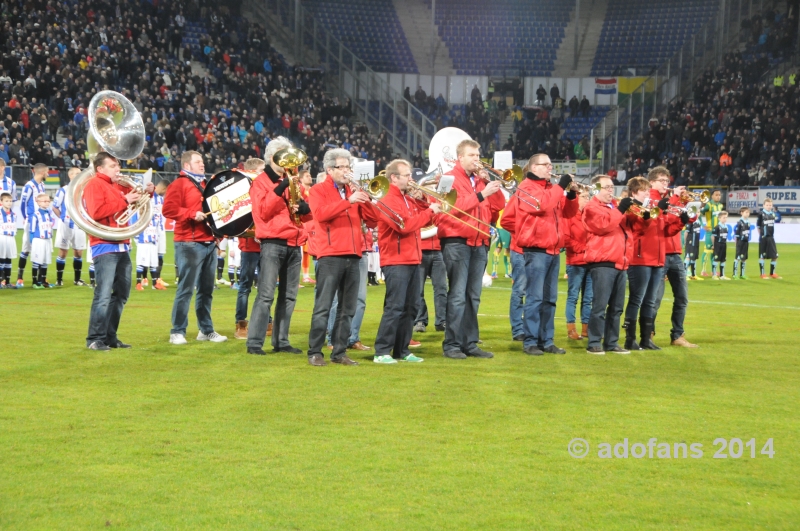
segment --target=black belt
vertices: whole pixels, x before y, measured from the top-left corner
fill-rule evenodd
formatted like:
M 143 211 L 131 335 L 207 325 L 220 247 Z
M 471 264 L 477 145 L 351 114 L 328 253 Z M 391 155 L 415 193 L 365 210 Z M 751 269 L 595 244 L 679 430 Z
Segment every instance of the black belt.
M 443 246 L 449 244 L 453 244 L 458 243 L 466 245 L 467 243 L 467 238 L 459 237 L 445 237 L 440 239 L 440 244 Z
M 265 244 L 272 244 L 287 247 L 288 245 L 287 240 L 285 239 L 271 238 L 267 238 L 265 239 L 261 239 L 260 241 L 262 246 Z
M 535 247 L 523 247 L 523 252 L 540 253 L 547 253 L 547 250 L 543 248 Z

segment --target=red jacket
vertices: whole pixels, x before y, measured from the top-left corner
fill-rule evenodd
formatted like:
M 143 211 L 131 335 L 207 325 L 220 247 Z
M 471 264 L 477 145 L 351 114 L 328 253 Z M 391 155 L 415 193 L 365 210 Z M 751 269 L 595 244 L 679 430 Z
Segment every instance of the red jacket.
M 250 190 L 256 234 L 257 238 L 261 240 L 274 239 L 285 240 L 288 246 L 299 247 L 307 241 L 307 234 L 302 225 L 298 226 L 292 221 L 288 207 L 288 186 L 281 196 L 275 195 L 274 190 L 282 179 L 268 166 L 258 177 L 254 179 Z M 312 220 L 312 216 L 308 214 L 300 218 L 303 222 Z M 302 198 L 304 188 L 299 184 Z
M 309 204 L 316 223 L 315 236 L 316 257 L 352 255 L 361 256 L 364 244 L 361 220 L 364 219 L 368 227 L 376 227 L 378 216 L 370 202 L 362 204 L 357 203 L 351 204 L 348 199 L 352 194 L 349 187 L 345 186 L 345 200 L 340 196 L 338 186 L 329 175 L 323 182 L 312 187 L 309 197 Z
M 84 189 L 84 199 L 86 211 L 92 219 L 101 224 L 112 227 L 119 227 L 114 218 L 128 207 L 128 203 L 124 196 L 130 192 L 129 188 L 113 183 L 110 177 L 101 173 L 97 173 L 94 178 L 90 178 Z M 117 241 L 105 240 L 89 235 L 89 246 L 106 243 L 117 244 L 129 244 L 131 240 Z
M 438 231 L 437 227 L 436 233 L 432 236 L 428 238 L 421 239 L 421 247 L 423 251 L 441 251 L 441 244 L 439 238 Z M 435 199 L 429 198 L 429 203 L 439 203 Z M 447 216 L 444 214 L 439 216 L 439 218 Z
M 241 252 L 253 252 L 260 253 L 260 243 L 254 238 L 247 238 L 240 236 L 238 239 L 238 246 Z
M 565 220 L 565 229 L 564 242 L 566 250 L 566 264 L 576 266 L 586 265 L 585 255 L 587 240 L 587 235 L 582 218 L 582 213 L 580 212 L 574 216 Z
M 682 229 L 682 225 L 675 233 L 671 230 L 666 230 L 665 235 L 664 248 L 665 246 L 665 254 L 682 254 L 682 243 L 680 233 Z M 677 195 L 671 195 L 669 204 L 681 207 L 685 206 Z M 662 199 L 662 195 L 654 189 L 651 189 L 651 201 L 657 202 Z M 691 218 L 694 219 L 696 215 Z
M 584 208 L 582 216 L 587 235 L 585 258 L 587 264 L 606 264 L 620 270 L 627 270 L 630 264 L 633 252 L 632 238 L 633 224 L 632 215 L 623 215 L 616 207 L 616 202 L 607 205 L 600 202 L 597 197 L 593 197 Z
M 421 263 L 422 259 L 421 228 L 430 224 L 434 217 L 433 212 L 428 208 L 426 203 L 414 199 L 401 193 L 400 189 L 392 183 L 386 196 L 381 200 L 382 204 L 398 214 L 404 221 L 403 229 L 383 213 L 378 220 L 378 241 L 381 266 L 402 265 L 416 265 Z
M 363 244 L 362 252 L 371 252 L 375 249 L 373 247 L 374 245 L 374 240 L 373 231 L 370 229 L 364 231 L 362 226 L 362 230 Z
M 199 222 L 194 219 L 197 212 L 203 212 L 202 202 L 203 198 L 201 193 L 192 177 L 182 174 L 167 189 L 162 207 L 162 215 L 175 221 L 174 234 L 174 242 L 210 242 L 216 240 L 205 220 Z M 204 181 L 199 184 L 201 190 L 206 186 Z
M 500 226 L 511 234 L 511 240 L 510 249 L 515 252 L 522 254 L 523 252 L 522 248 L 518 245 L 516 233 L 516 224 L 518 212 L 518 198 L 516 195 L 512 195 L 505 207 L 500 218 Z
M 630 266 L 664 267 L 666 243 L 673 236 L 680 233 L 683 227 L 680 217 L 671 214 L 663 213 L 656 219 L 636 221 L 635 227 L 640 230 L 634 230 L 633 239 L 634 250 Z M 660 199 L 660 194 L 654 192 L 658 199 L 652 197 L 654 190 L 651 189 L 651 204 L 657 203 Z
M 484 179 L 476 176 L 474 190 L 470 178 L 461 167 L 459 162 L 447 175 L 455 176 L 453 187 L 457 192 L 458 197 L 455 206 L 471 215 L 480 219 L 486 223 L 493 225 L 496 221 L 499 211 L 503 209 L 505 202 L 505 197 L 499 191 L 480 202 L 477 194 L 485 188 L 487 183 Z M 469 246 L 475 247 L 484 245 L 488 246 L 490 242 L 488 237 L 476 231 L 475 227 L 489 234 L 489 226 L 464 216 L 461 212 L 451 209 L 448 215 L 441 216 L 438 223 L 438 238 L 466 238 Z M 455 220 L 453 215 L 466 223 Z
M 565 229 L 564 218 L 572 218 L 578 210 L 578 202 L 577 198 L 568 201 L 564 193 L 564 189 L 545 180 L 525 178 L 519 186 L 520 191 L 515 192 L 518 197 L 518 211 L 516 226 L 517 244 L 523 248 L 535 248 L 544 250 L 547 254 L 558 255 L 564 244 L 564 237 Z

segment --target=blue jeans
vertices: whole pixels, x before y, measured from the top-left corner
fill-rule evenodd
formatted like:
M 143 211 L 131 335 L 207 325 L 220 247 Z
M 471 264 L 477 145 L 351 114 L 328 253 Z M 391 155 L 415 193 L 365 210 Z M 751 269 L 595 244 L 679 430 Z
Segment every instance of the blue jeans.
M 242 252 L 241 255 L 239 279 L 239 287 L 237 297 L 235 318 L 237 322 L 247 319 L 249 297 L 255 276 L 255 272 L 259 262 L 260 254 L 255 252 Z
M 620 320 L 624 307 L 626 282 L 627 278 L 626 271 L 617 270 L 613 267 L 594 267 L 590 269 L 593 286 L 593 292 L 592 309 L 588 329 L 588 347 L 601 347 L 605 350 L 610 350 L 618 346 L 620 324 Z
M 418 304 L 418 311 L 414 323 L 423 323 L 426 327 L 429 323 L 429 316 L 424 294 L 425 281 L 429 275 L 431 278 L 434 296 L 435 320 L 435 326 L 443 326 L 445 322 L 447 299 L 447 282 L 446 271 L 441 251 L 435 250 L 426 250 L 422 252 L 422 262 L 418 272 L 419 280 L 420 300 Z
M 93 258 L 96 275 L 96 282 L 90 314 L 88 334 L 86 340 L 87 346 L 96 341 L 100 341 L 107 345 L 115 345 L 118 341 L 117 332 L 123 309 L 130 293 L 132 267 L 129 252 L 115 252 L 100 255 Z
M 568 292 L 566 306 L 566 323 L 571 324 L 576 322 L 576 308 L 579 295 L 582 293 L 580 314 L 582 324 L 588 324 L 592 306 L 593 293 L 591 276 L 585 266 L 566 265 L 566 270 L 568 277 Z
M 527 281 L 524 311 L 524 317 L 527 327 L 524 343 L 524 347 L 533 347 L 544 348 L 553 345 L 555 329 L 554 323 L 560 263 L 560 255 L 552 255 L 542 252 L 525 252 L 524 256 Z
M 671 286 L 673 295 L 673 304 L 671 318 L 672 329 L 671 330 L 671 340 L 679 339 L 684 333 L 684 323 L 688 301 L 688 289 L 686 277 L 686 270 L 679 254 L 667 254 L 665 260 L 664 273 Z M 657 295 L 653 319 L 655 320 L 665 289 L 665 282 L 662 275 L 660 284 L 660 288 Z
M 663 268 L 659 267 L 637 266 L 631 266 L 628 271 L 629 289 L 628 303 L 625 310 L 625 321 L 633 321 L 640 317 L 642 321 L 655 321 L 655 302 L 663 282 Z
M 176 264 L 180 275 L 172 311 L 172 328 L 170 333 L 185 335 L 188 324 L 188 310 L 196 286 L 197 290 L 195 305 L 195 311 L 199 330 L 206 335 L 214 331 L 213 323 L 211 317 L 211 308 L 215 279 L 215 273 L 217 258 L 217 248 L 214 242 L 205 243 L 193 242 L 174 242 Z
M 359 263 L 359 276 L 360 282 L 358 288 L 358 294 L 355 312 L 352 318 L 350 332 L 347 345 L 348 347 L 360 341 L 360 329 L 363 319 L 365 313 L 368 276 L 368 254 L 364 251 Z M 327 339 L 330 340 L 337 315 L 338 301 L 338 293 L 334 297 L 332 304 L 327 327 Z M 315 266 L 315 277 L 318 273 L 318 267 Z
M 263 347 L 270 318 L 272 304 L 275 300 L 274 322 L 271 343 L 274 349 L 291 348 L 288 336 L 291 319 L 296 303 L 301 265 L 301 249 L 297 247 L 265 242 L 261 244 L 258 292 L 254 305 L 248 329 L 247 348 L 259 348 Z M 278 283 L 278 296 L 275 302 L 276 283 Z
M 524 255 L 511 250 L 512 278 L 513 282 L 510 300 L 510 307 L 509 311 L 512 333 L 512 337 L 526 336 L 525 322 L 523 316 L 524 297 L 527 287 L 527 278 L 525 270 L 525 262 Z
M 479 336 L 478 321 L 477 317 L 482 289 L 482 281 L 487 262 L 487 246 L 473 247 L 457 242 L 442 245 L 442 253 L 449 283 L 446 311 L 445 336 L 442 344 L 444 352 L 460 351 L 466 354 L 476 349 Z

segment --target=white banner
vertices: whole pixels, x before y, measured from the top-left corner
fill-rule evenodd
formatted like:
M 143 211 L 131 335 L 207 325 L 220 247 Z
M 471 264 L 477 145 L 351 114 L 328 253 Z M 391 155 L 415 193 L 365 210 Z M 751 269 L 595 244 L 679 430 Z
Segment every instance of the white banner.
M 773 202 L 774 206 L 782 213 L 800 213 L 800 187 L 761 187 L 758 191 L 758 205 L 761 206 L 766 198 L 770 198 Z
M 353 164 L 353 169 L 354 179 L 357 181 L 367 181 L 373 179 L 375 176 L 375 161 L 358 161 Z
M 739 190 L 737 191 L 728 192 L 726 210 L 731 214 L 738 213 L 741 208 L 745 207 L 749 208 L 752 213 L 758 208 L 758 190 Z

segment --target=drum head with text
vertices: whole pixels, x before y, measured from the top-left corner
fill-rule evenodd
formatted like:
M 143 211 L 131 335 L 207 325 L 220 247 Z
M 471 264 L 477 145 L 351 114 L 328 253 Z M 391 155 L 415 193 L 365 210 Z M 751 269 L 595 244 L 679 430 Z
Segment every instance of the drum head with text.
M 206 221 L 214 234 L 221 237 L 237 237 L 245 232 L 253 226 L 252 207 L 250 196 L 251 178 L 247 173 L 236 170 L 224 170 L 210 178 L 203 193 L 203 206 L 204 212 L 209 212 Z

